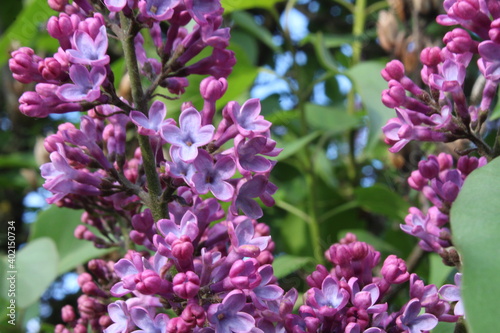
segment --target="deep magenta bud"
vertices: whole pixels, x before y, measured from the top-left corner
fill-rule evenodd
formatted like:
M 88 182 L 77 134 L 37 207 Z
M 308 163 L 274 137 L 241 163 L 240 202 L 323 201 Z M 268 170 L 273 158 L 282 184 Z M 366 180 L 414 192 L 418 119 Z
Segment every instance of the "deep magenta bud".
M 71 321 L 75 320 L 76 317 L 75 314 L 73 307 L 70 305 L 65 305 L 65 306 L 61 308 L 61 316 L 63 321 L 67 323 L 71 322 Z
M 200 84 L 200 92 L 204 100 L 215 101 L 221 98 L 227 90 L 228 84 L 226 79 L 222 77 L 218 79 L 215 78 L 211 76 L 202 80 Z
M 405 282 L 409 279 L 410 275 L 407 270 L 405 261 L 401 259 L 394 255 L 389 255 L 386 259 L 381 270 L 381 273 L 385 280 L 390 284 L 399 284 Z
M 190 299 L 196 296 L 200 288 L 200 279 L 195 273 L 191 271 L 187 271 L 186 273 L 180 273 L 176 274 L 173 280 L 173 291 L 180 297 L 186 299 Z
M 191 325 L 193 326 L 191 327 L 197 326 L 201 327 L 205 322 L 206 314 L 204 309 L 199 305 L 195 303 L 190 303 L 192 304 L 188 304 L 186 308 L 182 311 L 181 317 L 185 322 Z
M 68 5 L 68 0 L 48 0 L 48 4 L 50 8 L 56 11 L 60 12 L 64 11 L 66 5 Z
M 394 80 L 398 81 L 405 76 L 405 74 L 404 65 L 398 60 L 393 60 L 388 63 L 387 63 L 385 68 L 381 72 L 382 77 L 387 81 Z
M 440 63 L 442 62 L 441 55 L 441 49 L 438 47 L 434 47 L 430 48 L 431 47 L 423 49 L 420 55 L 420 59 L 423 64 L 427 66 L 432 66 L 430 67 L 436 66 Z
M 151 270 L 144 270 L 140 275 L 140 282 L 137 282 L 136 289 L 143 294 L 148 295 L 152 295 L 157 293 L 161 290 L 162 286 L 163 279 L 155 272 Z
M 434 158 L 429 158 L 428 160 L 424 161 L 420 161 L 418 164 L 418 171 L 419 169 L 421 175 L 426 178 L 428 179 L 432 179 L 438 177 L 440 169 L 437 160 Z

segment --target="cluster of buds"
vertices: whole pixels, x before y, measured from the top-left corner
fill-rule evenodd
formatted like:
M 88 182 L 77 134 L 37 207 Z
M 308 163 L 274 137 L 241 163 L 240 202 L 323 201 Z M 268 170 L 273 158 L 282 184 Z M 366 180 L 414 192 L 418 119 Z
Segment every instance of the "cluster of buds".
M 406 75 L 403 65 L 398 61 L 390 61 L 382 72 L 382 76 L 389 84 L 389 88 L 382 93 L 382 100 L 385 105 L 396 110 L 397 118 L 392 118 L 383 128 L 387 143 L 391 145 L 390 152 L 398 152 L 410 141 L 450 142 L 459 139 L 468 139 L 475 145 L 475 149 L 482 155 L 489 155 L 493 150 L 482 140 L 480 130 L 486 119 L 496 93 L 500 77 L 496 72 L 499 63 L 498 52 L 500 48 L 499 30 L 500 22 L 500 12 L 496 1 L 467 0 L 463 1 L 450 0 L 443 3 L 447 14 L 438 16 L 437 21 L 443 25 L 460 25 L 467 30 L 457 28 L 445 34 L 443 41 L 445 45 L 443 48 L 435 47 L 426 48 L 421 52 L 420 59 L 423 65 L 421 72 L 422 82 L 428 86 L 428 91 L 422 89 Z M 467 70 L 474 56 L 478 56 L 477 62 L 481 75 L 473 92 L 476 96 L 468 101 L 463 88 Z M 479 37 L 481 41 L 472 39 L 470 32 Z M 413 96 L 408 96 L 407 92 Z

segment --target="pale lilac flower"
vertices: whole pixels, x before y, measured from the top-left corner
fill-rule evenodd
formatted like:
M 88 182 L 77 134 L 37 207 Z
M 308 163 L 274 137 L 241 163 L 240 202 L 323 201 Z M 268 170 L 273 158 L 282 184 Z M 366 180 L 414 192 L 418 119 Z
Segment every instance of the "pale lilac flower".
M 72 42 L 72 49 L 67 49 L 66 52 L 71 63 L 78 64 L 96 66 L 104 66 L 110 63 L 109 55 L 106 54 L 108 45 L 108 39 L 106 29 L 104 25 L 99 28 L 99 32 L 94 40 L 87 32 L 79 30 L 75 31 Z
M 236 252 L 241 255 L 248 257 L 257 257 L 261 251 L 264 251 L 267 247 L 271 238 L 270 236 L 266 236 L 254 237 L 255 231 L 252 221 L 244 216 L 241 216 L 245 219 L 238 224 L 235 229 L 233 222 L 228 224 L 228 232 L 231 242 L 231 244 Z
M 261 109 L 260 100 L 255 98 L 246 101 L 241 107 L 236 103 L 232 104 L 232 108 L 230 109 L 229 114 L 231 118 L 236 125 L 240 134 L 246 137 L 251 137 L 257 133 L 264 133 L 270 128 L 271 124 L 269 121 L 265 120 L 263 116 L 260 115 Z
M 107 8 L 112 12 L 118 12 L 122 10 L 127 4 L 127 0 L 104 0 L 104 2 Z
M 212 140 L 213 134 L 215 129 L 213 125 L 209 125 L 201 126 L 201 116 L 199 112 L 191 106 L 182 112 L 179 119 L 180 124 L 180 128 L 170 124 L 162 124 L 160 133 L 164 140 L 180 148 L 179 155 L 182 160 L 186 162 L 192 162 L 198 155 L 198 147 L 208 144 Z
M 442 299 L 449 302 L 456 302 L 454 309 L 454 315 L 465 316 L 465 311 L 461 296 L 460 287 L 461 289 L 461 283 L 462 273 L 456 273 L 454 278 L 455 282 L 455 285 L 448 284 L 443 286 L 439 289 L 439 293 Z
M 241 290 L 233 290 L 228 294 L 220 304 L 212 304 L 208 310 L 208 321 L 215 326 L 215 331 L 219 333 L 246 332 L 250 331 L 251 329 L 255 327 L 255 319 L 249 314 L 244 312 L 240 312 L 246 304 L 246 296 Z
M 98 99 L 101 95 L 100 87 L 106 78 L 106 69 L 101 66 L 92 67 L 90 73 L 84 65 L 75 64 L 70 67 L 69 73 L 70 77 L 74 84 L 63 84 L 57 91 L 57 96 L 65 101 L 72 102 L 78 102 L 83 101 L 92 102 Z
M 151 18 L 157 21 L 162 21 L 170 19 L 174 13 L 174 9 L 180 2 L 180 0 L 141 0 L 139 3 L 139 8 L 142 14 L 146 17 Z
M 261 206 L 252 198 L 256 198 L 262 195 L 265 191 L 268 184 L 268 178 L 263 175 L 258 175 L 250 179 L 246 179 L 244 178 L 239 181 L 236 188 L 236 196 L 231 205 L 230 210 L 234 215 L 238 215 L 238 210 L 241 209 L 246 216 L 256 219 L 262 217 L 263 213 Z
M 130 111 L 130 118 L 133 123 L 138 126 L 138 133 L 142 135 L 151 136 L 158 136 L 163 125 L 175 125 L 175 121 L 172 118 L 166 119 L 165 118 L 167 111 L 164 103 L 160 101 L 155 101 L 151 106 L 148 112 L 148 118 L 144 113 L 137 111 Z
M 142 307 L 133 307 L 130 311 L 130 315 L 132 320 L 137 327 L 141 328 L 141 330 L 136 330 L 131 333 L 167 333 L 167 325 L 169 321 L 169 317 L 165 314 L 161 313 L 156 315 L 157 316 L 153 319 L 151 315 L 147 310 Z
M 446 92 L 452 92 L 460 90 L 463 84 L 465 79 L 466 69 L 464 65 L 449 59 L 446 59 L 442 65 L 440 70 L 441 74 L 431 74 L 429 78 L 430 84 L 432 88 Z
M 306 297 L 306 304 L 317 309 L 321 315 L 329 317 L 333 316 L 340 310 L 345 307 L 349 300 L 349 292 L 339 286 L 338 282 L 330 276 L 327 276 L 323 282 L 321 290 L 317 288 L 313 288 L 309 290 L 309 293 Z
M 127 333 L 131 331 L 134 327 L 130 314 L 127 303 L 121 300 L 115 302 L 108 305 L 108 313 L 110 317 L 113 322 L 113 324 L 108 327 L 104 330 L 104 333 Z
M 236 168 L 234 160 L 229 156 L 223 156 L 214 164 L 211 156 L 207 152 L 200 150 L 197 157 L 194 161 L 194 165 L 197 171 L 197 173 L 191 179 L 197 193 L 204 194 L 210 191 L 218 199 L 222 201 L 228 201 L 232 198 L 234 191 L 233 186 L 226 181 L 234 175 Z
M 402 315 L 398 317 L 396 321 L 398 326 L 409 333 L 421 333 L 424 331 L 428 331 L 434 328 L 438 323 L 438 319 L 434 315 L 426 313 L 421 315 L 419 315 L 421 309 L 421 305 L 418 299 L 411 299 L 407 305 Z
M 479 63 L 481 69 L 483 69 L 483 73 L 486 79 L 491 80 L 497 82 L 500 80 L 500 45 L 492 41 L 487 40 L 479 44 L 478 49 L 481 59 L 478 60 L 478 65 Z

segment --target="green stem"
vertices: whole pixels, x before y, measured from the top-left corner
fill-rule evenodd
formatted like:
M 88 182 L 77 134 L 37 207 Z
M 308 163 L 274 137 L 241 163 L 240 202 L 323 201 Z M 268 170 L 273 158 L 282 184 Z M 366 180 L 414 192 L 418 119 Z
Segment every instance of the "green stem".
M 136 27 L 134 22 L 129 20 L 123 13 L 120 13 L 120 22 L 124 33 L 123 34 L 121 40 L 124 52 L 125 63 L 129 73 L 133 101 L 137 110 L 147 115 L 148 111 L 148 101 L 145 99 L 135 52 L 134 40 L 136 33 Z M 167 205 L 163 204 L 161 199 L 162 189 L 159 177 L 156 168 L 156 161 L 148 136 L 139 135 L 138 139 L 141 151 L 148 189 L 149 200 L 144 203 L 151 209 L 153 217 L 156 221 L 160 219 L 168 217 L 168 210 Z
M 366 10 L 367 0 L 357 0 L 355 3 L 354 13 L 354 17 L 353 34 L 355 39 L 352 45 L 353 50 L 352 61 L 352 65 L 357 64 L 360 60 L 361 56 L 362 44 L 361 38 L 363 34 L 366 21 Z

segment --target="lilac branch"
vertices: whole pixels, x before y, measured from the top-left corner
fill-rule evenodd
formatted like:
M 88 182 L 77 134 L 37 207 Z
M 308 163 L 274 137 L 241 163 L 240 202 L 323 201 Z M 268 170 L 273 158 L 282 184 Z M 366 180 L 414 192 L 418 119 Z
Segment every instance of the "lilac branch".
M 123 13 L 120 13 L 120 20 L 124 33 L 121 39 L 123 47 L 125 60 L 129 73 L 133 100 L 138 110 L 146 114 L 148 109 L 141 82 L 141 78 L 137 62 L 137 58 L 135 53 L 134 38 L 136 34 L 135 22 L 130 22 Z M 144 169 L 147 181 L 149 197 L 145 203 L 151 210 L 154 219 L 157 220 L 168 217 L 168 210 L 167 205 L 163 204 L 161 199 L 162 191 L 161 185 L 156 168 L 156 163 L 153 151 L 147 136 L 139 135 L 138 138 L 143 160 Z

